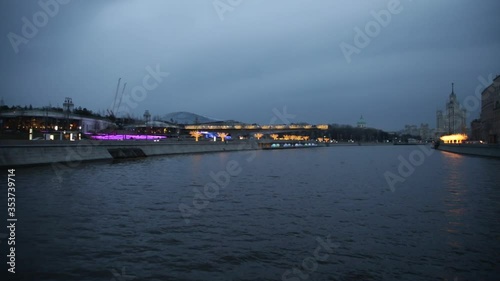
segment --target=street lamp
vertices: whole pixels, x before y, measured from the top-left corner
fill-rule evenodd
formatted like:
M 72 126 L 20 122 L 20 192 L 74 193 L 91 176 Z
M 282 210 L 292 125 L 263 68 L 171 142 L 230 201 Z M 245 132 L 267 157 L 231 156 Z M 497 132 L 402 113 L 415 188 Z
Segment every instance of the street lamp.
M 66 97 L 64 102 L 63 104 L 66 117 L 66 128 L 69 128 L 69 116 L 71 111 L 73 111 L 74 105 L 72 101 L 72 98 Z

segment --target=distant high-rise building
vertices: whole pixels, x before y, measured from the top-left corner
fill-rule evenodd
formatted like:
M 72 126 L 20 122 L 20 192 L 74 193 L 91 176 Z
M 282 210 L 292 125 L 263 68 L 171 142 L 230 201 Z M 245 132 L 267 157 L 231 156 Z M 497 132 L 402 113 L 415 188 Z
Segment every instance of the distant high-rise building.
M 419 131 L 417 126 L 415 125 L 405 125 L 405 127 L 403 131 L 403 134 L 414 136 L 418 136 L 419 135 L 418 132 Z
M 437 110 L 436 115 L 436 133 L 440 134 L 444 134 L 445 126 L 444 116 L 442 110 Z
M 145 110 L 145 113 L 143 114 L 144 120 L 146 123 L 150 121 L 151 119 L 151 115 L 149 111 L 150 110 Z
M 72 103 L 72 98 L 66 97 L 64 103 L 63 102 L 64 112 L 68 113 L 73 112 L 74 106 L 73 101 Z
M 424 140 L 426 140 L 432 137 L 431 135 L 431 131 L 428 124 L 426 123 L 421 123 L 419 130 L 419 136 Z
M 430 129 L 428 124 L 426 123 L 421 123 L 419 128 L 417 125 L 405 125 L 405 127 L 400 133 L 407 135 L 409 135 L 415 137 L 419 137 L 423 140 L 428 140 L 432 138 L 433 134 L 433 130 Z
M 446 104 L 445 111 L 439 110 L 436 113 L 436 134 L 439 136 L 443 135 L 450 134 L 466 133 L 466 110 L 460 105 L 454 92 L 454 85 L 452 82 L 452 91 Z

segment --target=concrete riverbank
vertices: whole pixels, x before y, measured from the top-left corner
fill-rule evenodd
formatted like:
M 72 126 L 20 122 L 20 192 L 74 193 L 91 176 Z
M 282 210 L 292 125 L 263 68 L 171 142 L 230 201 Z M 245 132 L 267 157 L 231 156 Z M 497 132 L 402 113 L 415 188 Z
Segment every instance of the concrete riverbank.
M 481 156 L 486 157 L 500 158 L 500 145 L 494 144 L 446 144 L 440 143 L 437 147 L 438 150 L 455 153 L 469 155 Z
M 205 141 L 201 142 L 189 141 L 161 141 L 157 142 L 149 141 L 105 141 L 84 140 L 75 142 L 61 141 L 0 141 L 0 166 L 9 167 L 46 164 L 68 162 L 75 162 L 132 158 L 165 155 L 229 151 L 250 150 L 259 149 L 257 142 L 252 140 L 223 142 L 211 142 Z
M 282 145 L 289 144 L 286 148 L 300 148 L 349 146 L 392 145 L 392 143 L 328 143 L 330 144 L 321 143 L 307 142 L 309 146 L 302 142 L 291 141 L 253 140 L 240 140 L 230 141 L 226 143 L 222 142 L 183 140 L 179 141 L 170 139 L 156 142 L 149 140 L 145 141 L 137 140 L 113 141 L 85 140 L 71 142 L 69 141 L 30 141 L 8 140 L 0 141 L 0 167 L 7 167 L 26 166 L 59 163 L 67 163 L 104 160 L 123 159 L 167 155 L 216 152 L 229 151 L 252 150 L 271 148 L 271 144 L 278 144 Z M 302 146 L 295 146 L 295 143 L 302 143 Z

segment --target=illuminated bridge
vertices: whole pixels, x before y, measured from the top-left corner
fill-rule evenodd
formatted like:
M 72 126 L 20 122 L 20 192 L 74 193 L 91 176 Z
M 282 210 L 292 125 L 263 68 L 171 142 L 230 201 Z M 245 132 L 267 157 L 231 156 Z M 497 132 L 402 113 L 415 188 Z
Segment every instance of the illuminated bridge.
M 246 131 L 250 132 L 271 133 L 289 132 L 298 131 L 326 130 L 329 128 L 329 125 L 322 124 L 320 125 L 311 125 L 307 124 L 301 125 L 294 124 L 286 125 L 259 125 L 251 124 L 253 125 L 237 124 L 233 125 L 223 124 L 220 125 L 216 124 L 200 124 L 196 125 L 186 125 L 183 127 L 187 130 L 198 131 L 222 131 L 227 132 Z
M 233 137 L 253 135 L 254 138 L 260 139 L 266 135 L 275 140 L 284 140 L 307 141 L 311 135 L 317 135 L 319 131 L 324 131 L 329 129 L 329 125 L 292 124 L 286 125 L 281 124 L 275 125 L 241 124 L 243 123 L 222 123 L 218 124 L 210 123 L 206 124 L 184 125 L 184 130 L 189 132 L 193 136 L 197 136 L 205 135 L 205 139 L 208 135 L 211 138 L 221 137 L 225 139 L 225 136 L 230 135 Z M 324 133 L 319 133 L 322 137 Z

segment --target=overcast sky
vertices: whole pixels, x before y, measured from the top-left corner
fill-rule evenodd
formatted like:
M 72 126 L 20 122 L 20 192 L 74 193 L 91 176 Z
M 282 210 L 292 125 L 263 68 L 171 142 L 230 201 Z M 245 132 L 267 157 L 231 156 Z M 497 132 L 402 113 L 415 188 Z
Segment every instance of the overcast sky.
M 177 111 L 188 111 L 218 119 L 231 119 L 252 123 L 281 123 L 284 106 L 290 122 L 355 124 L 362 114 L 370 127 L 392 130 L 402 129 L 405 124 L 428 123 L 435 128 L 435 110 L 443 107 L 454 81 L 459 101 L 473 95 L 480 83 L 477 77 L 500 74 L 500 0 L 470 1 L 419 1 L 401 0 L 399 5 L 392 0 L 373 1 L 239 0 L 141 0 L 105 1 L 73 0 L 66 4 L 49 5 L 46 13 L 38 1 L 0 1 L 1 71 L 0 95 L 8 105 L 62 105 L 65 97 L 71 97 L 75 105 L 95 110 L 107 110 L 113 103 L 118 78 L 127 83 L 121 107 L 140 117 L 147 108 L 155 116 Z M 161 71 L 154 80 L 148 72 Z M 478 115 L 479 107 L 472 106 L 476 111 L 467 122 Z M 360 39 L 366 35 L 369 43 Z M 41 0 L 53 4 L 55 0 Z M 365 34 L 360 36 L 357 27 Z

